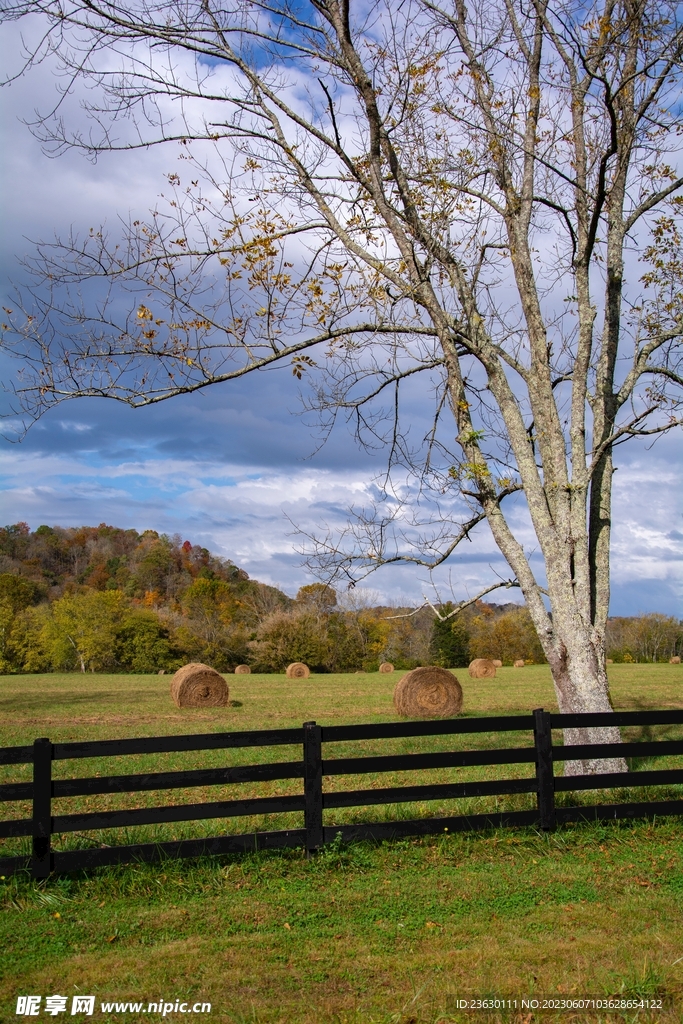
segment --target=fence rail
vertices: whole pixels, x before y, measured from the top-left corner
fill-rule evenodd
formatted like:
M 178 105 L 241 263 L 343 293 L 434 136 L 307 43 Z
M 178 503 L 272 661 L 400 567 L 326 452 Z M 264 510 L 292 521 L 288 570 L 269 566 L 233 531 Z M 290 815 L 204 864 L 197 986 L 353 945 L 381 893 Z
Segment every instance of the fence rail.
M 326 727 L 307 721 L 302 728 L 53 744 L 48 738 L 37 738 L 31 746 L 0 748 L 0 765 L 33 764 L 33 781 L 0 784 L 0 802 L 33 800 L 31 818 L 0 821 L 0 837 L 32 837 L 32 855 L 0 858 L 0 874 L 29 868 L 34 878 L 45 878 L 51 873 L 140 860 L 243 852 L 257 849 L 305 847 L 310 855 L 340 834 L 343 840 L 379 839 L 506 826 L 534 825 L 549 831 L 561 823 L 683 814 L 683 799 L 584 806 L 556 806 L 555 793 L 565 791 L 683 785 L 683 768 L 556 778 L 554 762 L 634 756 L 652 758 L 683 754 L 683 740 L 565 745 L 553 743 L 552 730 L 618 726 L 683 725 L 683 710 L 560 715 L 537 709 L 530 715 Z M 207 769 L 61 779 L 52 779 L 52 763 L 60 760 L 301 744 L 302 760 Z M 66 851 L 52 849 L 52 835 L 78 831 L 299 811 L 304 813 L 304 828 Z M 61 815 L 53 815 L 52 801 L 65 797 L 238 784 L 301 778 L 303 791 L 298 794 Z M 536 792 L 536 809 L 530 810 L 331 826 L 324 825 L 323 811 L 338 808 Z M 323 757 L 323 744 L 380 739 L 527 731 L 533 733 L 533 746 L 348 757 Z M 534 764 L 533 777 L 325 792 L 322 777 L 505 764 Z

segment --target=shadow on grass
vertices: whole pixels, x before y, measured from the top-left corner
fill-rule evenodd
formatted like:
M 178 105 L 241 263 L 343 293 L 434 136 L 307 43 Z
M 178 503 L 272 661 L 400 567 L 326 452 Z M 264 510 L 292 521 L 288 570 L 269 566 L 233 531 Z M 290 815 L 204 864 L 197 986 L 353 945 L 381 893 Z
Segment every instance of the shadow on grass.
M 74 705 L 88 703 L 105 703 L 120 705 L 121 699 L 120 693 L 113 691 L 99 691 L 95 694 L 91 692 L 71 691 L 63 692 L 59 694 L 58 702 L 53 706 Z M 42 694 L 20 695 L 0 700 L 0 710 L 46 709 L 52 707 L 49 695 Z
M 632 729 L 626 729 L 624 739 L 630 742 L 643 744 L 683 738 L 681 725 L 672 724 L 658 725 L 654 726 L 648 724 Z M 630 771 L 635 771 L 646 768 L 657 767 L 660 758 L 649 755 L 641 757 L 637 756 L 627 757 L 627 763 Z M 643 701 L 642 710 L 648 710 Z M 679 755 L 664 755 L 668 756 L 681 756 Z

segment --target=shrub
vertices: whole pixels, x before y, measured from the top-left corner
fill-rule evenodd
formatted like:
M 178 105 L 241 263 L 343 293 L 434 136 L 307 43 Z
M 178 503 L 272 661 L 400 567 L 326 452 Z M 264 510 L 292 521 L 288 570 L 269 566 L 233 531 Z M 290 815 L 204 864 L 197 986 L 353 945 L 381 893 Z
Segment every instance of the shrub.
M 281 672 L 285 670 L 288 664 L 301 661 L 315 671 L 326 670 L 330 656 L 330 649 L 327 618 L 310 611 L 295 611 L 289 612 L 277 612 L 267 617 L 261 624 L 257 632 L 256 639 L 250 643 L 254 665 L 257 670 Z
M 117 630 L 114 650 L 116 665 L 122 669 L 135 673 L 151 673 L 162 669 L 175 670 L 181 666 L 184 660 L 173 641 L 168 628 L 152 613 L 139 612 L 128 615 Z
M 498 616 L 477 616 L 471 621 L 470 653 L 472 658 L 500 659 L 505 665 L 512 665 L 515 660 L 521 659 L 529 663 L 545 663 L 545 656 L 528 611 L 525 607 L 519 607 Z
M 74 669 L 100 671 L 116 667 L 116 636 L 128 609 L 128 603 L 123 594 L 117 591 L 99 591 L 89 590 L 81 593 L 69 594 L 54 602 L 40 632 L 38 640 L 44 654 L 54 669 Z

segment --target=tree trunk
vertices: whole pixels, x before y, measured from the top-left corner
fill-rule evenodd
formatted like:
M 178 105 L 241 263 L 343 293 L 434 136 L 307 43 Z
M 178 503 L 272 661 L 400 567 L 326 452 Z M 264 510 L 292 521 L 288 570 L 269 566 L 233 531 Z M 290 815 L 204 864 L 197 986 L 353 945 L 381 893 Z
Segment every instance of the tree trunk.
M 606 672 L 604 638 L 600 632 L 584 625 L 577 609 L 557 600 L 552 606 L 558 609 L 552 616 L 552 631 L 543 633 L 535 623 L 551 669 L 559 709 L 561 714 L 609 713 L 613 711 Z M 564 730 L 564 745 L 621 743 L 621 736 L 618 726 L 600 726 Z M 629 770 L 624 757 L 564 761 L 565 776 L 625 772 Z
M 604 631 L 593 627 L 590 618 L 590 587 L 589 572 L 578 572 L 573 552 L 576 547 L 569 538 L 562 537 L 549 512 L 550 503 L 541 499 L 535 503 L 529 500 L 529 507 L 541 545 L 549 584 L 550 614 L 546 608 L 537 581 L 522 547 L 513 535 L 497 503 L 490 501 L 486 507 L 487 517 L 495 541 L 517 578 L 552 673 L 559 711 L 567 714 L 612 712 L 605 662 Z M 619 727 L 604 726 L 584 729 L 568 729 L 563 732 L 565 745 L 621 742 Z M 580 775 L 628 771 L 624 758 L 600 758 L 565 762 L 565 775 Z M 578 576 L 584 583 L 577 583 Z
M 85 660 L 72 637 L 68 634 L 68 640 L 72 645 L 79 659 L 82 673 L 86 672 Z
M 598 651 L 585 631 L 569 631 L 561 642 L 559 654 L 553 652 L 549 658 L 559 709 L 562 714 L 596 713 L 608 713 L 613 712 L 604 662 L 604 644 Z M 564 730 L 564 745 L 621 743 L 620 730 L 616 725 Z M 566 776 L 605 773 L 626 772 L 628 768 L 624 757 L 567 761 L 563 764 Z

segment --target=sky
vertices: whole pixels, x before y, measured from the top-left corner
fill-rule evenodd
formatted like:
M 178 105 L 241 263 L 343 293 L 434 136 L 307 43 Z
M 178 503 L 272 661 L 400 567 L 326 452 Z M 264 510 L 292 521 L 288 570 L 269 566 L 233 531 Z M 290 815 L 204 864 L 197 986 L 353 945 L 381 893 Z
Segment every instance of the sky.
M 72 526 L 98 523 L 177 534 L 234 561 L 255 578 L 278 586 L 291 595 L 312 579 L 304 567 L 292 523 L 308 533 L 344 525 L 348 505 L 362 505 L 372 495 L 373 479 L 382 469 L 382 457 L 360 452 L 345 428 L 338 428 L 321 451 L 302 411 L 296 381 L 287 367 L 134 411 L 108 400 L 75 400 L 51 411 L 18 443 L 11 419 L 0 442 L 0 522 Z M 118 217 L 145 213 L 164 186 L 163 175 L 175 168 L 176 152 L 159 149 L 101 157 L 95 165 L 76 152 L 49 159 L 23 122 L 54 93 L 55 82 L 45 64 L 29 76 L 0 91 L 3 145 L 0 269 L 3 304 L 13 306 L 12 287 L 23 279 L 18 260 L 31 253 L 33 241 L 106 222 L 112 226 Z M 648 444 L 623 445 L 618 451 L 614 503 L 612 615 L 655 611 L 683 615 L 683 475 L 680 434 Z M 463 599 L 510 572 L 484 525 L 435 578 L 436 590 L 424 571 L 410 566 L 386 568 L 365 583 L 381 601 L 417 605 L 426 597 Z M 521 505 L 511 515 L 527 550 L 533 553 L 535 541 Z M 17 27 L 6 30 L 0 40 L 6 58 L 17 53 Z M 501 591 L 490 600 L 521 600 L 518 591 Z M 416 392 L 412 411 L 417 428 L 423 412 Z M 6 382 L 16 369 L 5 359 L 0 366 Z

